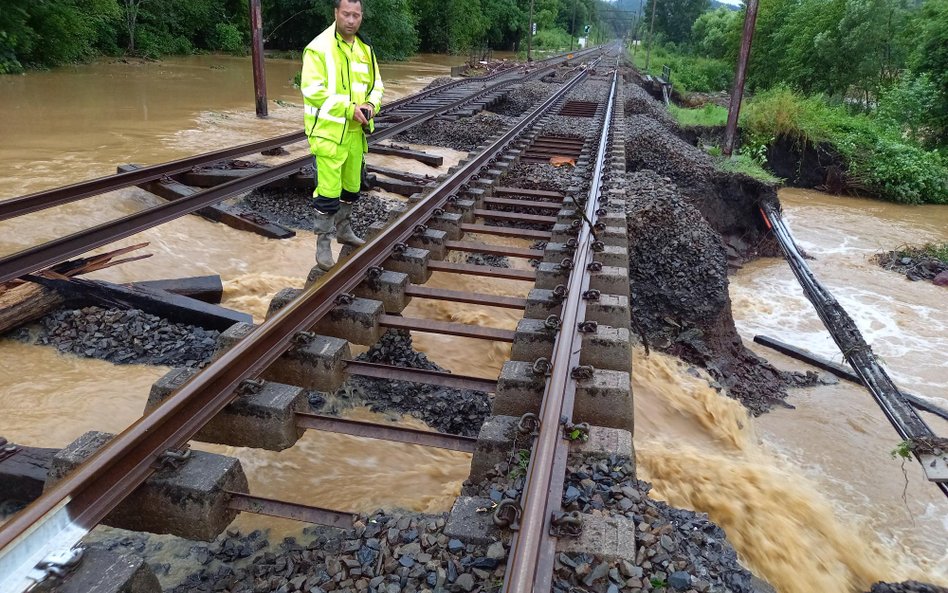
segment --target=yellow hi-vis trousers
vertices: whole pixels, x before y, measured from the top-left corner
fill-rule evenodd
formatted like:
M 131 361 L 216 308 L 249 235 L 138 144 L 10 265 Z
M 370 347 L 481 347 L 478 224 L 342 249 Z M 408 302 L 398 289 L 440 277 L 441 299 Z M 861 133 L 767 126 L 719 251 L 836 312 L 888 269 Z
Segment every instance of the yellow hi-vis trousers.
M 354 124 L 355 129 L 346 132 L 342 144 L 337 144 L 331 140 L 317 138 L 315 143 L 317 184 L 313 197 L 317 199 L 317 209 L 321 198 L 337 199 L 344 194 L 348 197 L 358 194 L 361 187 L 361 173 L 364 153 L 368 150 L 365 136 L 358 124 Z M 334 211 L 338 208 L 330 208 Z

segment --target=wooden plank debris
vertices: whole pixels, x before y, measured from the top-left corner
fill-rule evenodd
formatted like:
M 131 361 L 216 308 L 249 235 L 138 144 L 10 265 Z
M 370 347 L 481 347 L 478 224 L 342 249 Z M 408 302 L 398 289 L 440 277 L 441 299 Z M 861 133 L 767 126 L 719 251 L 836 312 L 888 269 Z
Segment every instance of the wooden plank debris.
M 218 204 L 199 209 L 197 214 L 209 220 L 222 223 L 236 229 L 253 232 L 269 238 L 283 239 L 295 236 L 295 232 L 287 228 L 267 220 L 258 214 L 235 206 Z M 193 194 L 199 190 L 172 179 L 164 179 L 144 183 L 137 185 L 142 189 L 170 201 L 174 201 Z M 138 169 L 138 165 L 122 165 L 117 168 L 120 173 Z M 252 169 L 237 169 L 245 175 L 255 171 Z

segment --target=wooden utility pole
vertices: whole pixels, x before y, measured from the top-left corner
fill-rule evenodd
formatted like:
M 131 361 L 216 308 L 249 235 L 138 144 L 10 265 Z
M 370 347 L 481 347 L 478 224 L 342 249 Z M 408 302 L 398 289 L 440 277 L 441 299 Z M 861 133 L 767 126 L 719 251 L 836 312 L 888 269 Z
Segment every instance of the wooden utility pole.
M 728 156 L 732 154 L 736 140 L 738 119 L 740 111 L 750 53 L 758 8 L 758 0 L 748 0 L 740 49 L 738 59 L 736 74 L 730 102 L 724 142 L 722 153 Z
M 256 115 L 262 118 L 268 116 L 265 70 L 263 52 L 261 0 L 250 0 L 251 27 L 252 39 L 251 47 L 252 53 L 252 64 L 256 104 Z
M 571 42 L 570 51 L 573 52 L 573 41 L 576 34 L 575 22 L 576 18 L 576 12 L 578 0 L 574 0 L 573 7 L 572 17 L 571 32 Z
M 656 8 L 657 0 L 652 0 L 652 7 L 651 22 L 650 26 L 648 42 L 647 47 L 647 52 L 645 66 L 645 70 L 646 74 L 649 72 L 650 56 L 653 40 L 655 19 L 656 15 Z
M 528 46 L 527 61 L 530 62 L 532 61 L 532 53 L 531 55 L 532 46 L 533 26 L 534 28 L 533 20 L 534 0 L 531 0 L 530 5 L 528 25 Z

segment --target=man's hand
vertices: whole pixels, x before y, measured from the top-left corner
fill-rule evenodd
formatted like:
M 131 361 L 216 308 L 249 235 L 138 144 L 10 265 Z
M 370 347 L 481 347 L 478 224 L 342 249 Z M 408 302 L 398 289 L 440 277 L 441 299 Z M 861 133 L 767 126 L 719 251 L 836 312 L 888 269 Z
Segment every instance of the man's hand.
M 369 120 L 374 116 L 374 107 L 369 103 L 363 103 L 356 108 L 354 115 L 355 120 L 362 124 L 367 125 Z M 369 115 L 366 117 L 365 113 Z

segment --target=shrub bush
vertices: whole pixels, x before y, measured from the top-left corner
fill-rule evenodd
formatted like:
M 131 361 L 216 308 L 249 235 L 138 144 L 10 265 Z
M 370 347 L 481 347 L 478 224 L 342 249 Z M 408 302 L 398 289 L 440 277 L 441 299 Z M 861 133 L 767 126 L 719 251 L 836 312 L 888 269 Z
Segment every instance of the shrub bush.
M 245 48 L 243 35 L 239 28 L 235 25 L 230 23 L 216 23 L 212 40 L 212 48 L 218 50 L 230 53 L 237 54 L 243 53 Z

